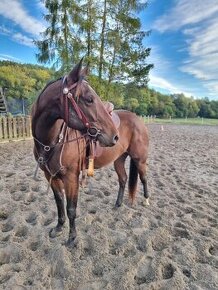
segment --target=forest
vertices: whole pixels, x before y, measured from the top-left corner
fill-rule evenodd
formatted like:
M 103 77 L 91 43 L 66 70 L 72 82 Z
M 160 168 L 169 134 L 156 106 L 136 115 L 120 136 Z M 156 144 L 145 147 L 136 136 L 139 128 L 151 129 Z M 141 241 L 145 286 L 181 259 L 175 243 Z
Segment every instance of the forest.
M 125 109 L 130 110 L 139 115 L 145 116 L 146 115 L 154 115 L 160 118 L 179 117 L 177 118 L 191 117 L 218 118 L 218 101 L 210 100 L 208 98 L 198 99 L 181 94 L 165 95 L 152 89 L 147 86 L 143 87 L 138 87 L 133 83 L 124 84 L 121 82 L 113 82 L 108 86 L 107 81 L 103 79 L 100 83 L 97 75 L 91 74 L 88 78 L 90 83 L 103 100 L 109 100 L 114 103 L 116 109 Z M 47 82 L 58 77 L 57 71 L 41 66 L 29 64 L 23 64 L 6 61 L 0 61 L 0 87 L 4 88 L 6 98 L 9 106 L 9 110 L 12 114 L 23 113 L 23 102 L 25 106 L 25 113 L 28 114 L 30 112 L 31 106 L 44 86 Z

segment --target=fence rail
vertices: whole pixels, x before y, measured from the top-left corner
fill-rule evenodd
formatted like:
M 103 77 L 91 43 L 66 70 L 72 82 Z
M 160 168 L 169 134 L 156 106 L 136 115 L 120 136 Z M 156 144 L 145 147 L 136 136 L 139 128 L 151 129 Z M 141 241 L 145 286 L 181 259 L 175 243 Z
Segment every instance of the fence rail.
M 0 117 L 0 142 L 15 140 L 21 140 L 19 139 L 26 140 L 24 139 L 29 138 L 32 136 L 31 131 L 31 120 L 30 116 L 20 117 L 6 117 L 2 116 L 4 117 Z

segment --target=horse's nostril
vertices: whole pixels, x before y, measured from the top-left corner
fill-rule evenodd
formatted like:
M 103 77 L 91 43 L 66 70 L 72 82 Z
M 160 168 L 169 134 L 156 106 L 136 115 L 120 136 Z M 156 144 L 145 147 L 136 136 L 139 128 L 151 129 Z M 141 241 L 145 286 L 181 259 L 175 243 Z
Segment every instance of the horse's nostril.
M 113 143 L 116 144 L 119 138 L 118 135 L 115 135 L 113 139 Z

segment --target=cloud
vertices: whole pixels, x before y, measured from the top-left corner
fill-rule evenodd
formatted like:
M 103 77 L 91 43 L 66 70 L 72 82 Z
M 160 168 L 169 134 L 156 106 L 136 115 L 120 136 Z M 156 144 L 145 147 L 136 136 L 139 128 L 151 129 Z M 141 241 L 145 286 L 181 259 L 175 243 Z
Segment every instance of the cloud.
M 47 9 L 45 6 L 44 1 L 42 2 L 41 0 L 37 0 L 36 4 L 39 9 L 40 9 L 42 13 L 44 13 L 48 10 Z
M 15 33 L 13 36 L 13 40 L 14 40 L 19 43 L 30 47 L 34 47 L 35 46 L 33 42 L 33 39 L 30 38 L 26 36 L 21 34 L 22 33 Z
M 185 38 L 187 57 L 183 61 L 179 68 L 181 71 L 191 75 L 201 81 L 202 85 L 208 90 L 211 96 L 218 96 L 218 76 L 217 72 L 218 62 L 218 4 L 217 0 L 204 1 L 194 0 L 179 0 L 173 2 L 175 3 L 174 7 L 165 14 L 154 23 L 154 29 L 155 29 L 162 33 L 169 31 L 181 31 Z
M 218 11 L 218 4 L 217 0 L 203 1 L 195 0 L 189 1 L 191 0 L 180 0 L 176 1 L 174 0 L 175 5 L 171 10 L 166 13 L 159 19 L 154 22 L 153 28 L 161 32 L 164 32 L 168 30 L 177 30 L 182 27 L 186 25 L 195 24 L 214 16 Z
M 19 0 L 9 0 L 11 1 L 5 0 L 1 0 L 0 3 L 0 15 L 12 21 L 21 28 L 22 28 L 23 31 L 28 33 L 32 35 L 33 36 L 38 36 L 44 29 L 45 28 L 43 24 L 39 21 L 33 17 L 29 15 L 25 8 L 22 5 Z
M 179 88 L 171 83 L 165 79 L 161 77 L 155 76 L 155 75 L 151 73 L 150 76 L 149 86 L 167 91 L 170 94 L 178 94 L 182 93 L 186 96 L 193 96 L 193 94 L 187 91 L 185 91 L 181 88 Z
M 0 54 L 0 60 L 11 61 L 21 62 L 21 60 L 10 55 L 2 54 Z
M 158 46 L 153 45 L 151 51 L 151 52 L 147 60 L 148 62 L 149 63 L 154 64 L 154 71 L 157 67 L 159 72 L 159 73 L 164 72 L 172 68 L 172 63 L 162 55 L 161 56 L 160 48 L 159 50 Z
M 192 75 L 198 79 L 201 80 L 204 87 L 207 88 L 211 95 L 218 96 L 218 85 L 217 87 L 218 79 L 217 69 L 218 67 L 218 18 L 214 17 L 207 21 L 202 24 L 200 24 L 193 29 L 188 29 L 184 31 L 185 35 L 188 37 L 187 42 L 188 46 L 187 49 L 188 53 L 188 57 L 182 66 L 180 67 L 181 71 L 185 72 Z
M 35 46 L 33 42 L 33 39 L 26 36 L 20 33 L 16 33 L 12 30 L 8 29 L 3 26 L 0 26 L 0 34 L 8 36 L 13 40 L 17 42 L 18 43 L 31 47 L 34 47 Z
M 0 26 L 0 34 L 5 35 L 9 35 L 11 31 L 12 30 L 10 30 L 4 26 Z
M 149 86 L 153 87 L 154 89 L 163 91 L 169 94 L 175 94 L 182 93 L 186 95 L 187 96 L 192 96 L 195 94 L 188 92 L 181 87 L 178 86 L 174 84 L 174 86 L 169 80 L 165 80 L 169 78 L 167 77 L 163 77 L 163 75 L 170 75 L 170 73 L 167 73 L 175 69 L 173 66 L 172 62 L 170 62 L 167 58 L 162 55 L 158 47 L 156 46 L 152 46 L 151 54 L 148 58 L 148 63 L 153 63 L 154 67 L 150 73 L 149 76 L 150 81 L 149 82 Z

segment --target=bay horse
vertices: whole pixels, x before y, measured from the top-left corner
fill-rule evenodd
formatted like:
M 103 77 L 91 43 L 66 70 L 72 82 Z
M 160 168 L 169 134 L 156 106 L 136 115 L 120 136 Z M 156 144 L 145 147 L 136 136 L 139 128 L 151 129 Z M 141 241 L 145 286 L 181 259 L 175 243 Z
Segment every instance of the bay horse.
M 137 177 L 139 173 L 144 189 L 144 196 L 148 202 L 148 196 L 146 174 L 146 162 L 148 150 L 148 137 L 146 128 L 144 124 L 135 114 L 125 111 L 120 111 L 116 112 L 120 119 L 120 125 L 117 130 L 108 111 L 98 96 L 85 79 L 87 73 L 87 69 L 82 69 L 82 60 L 69 74 L 68 76 L 48 84 L 42 91 L 32 109 L 32 132 L 34 140 L 34 156 L 40 167 L 44 172 L 46 178 L 49 182 L 53 192 L 56 203 L 58 215 L 58 224 L 50 231 L 49 236 L 53 238 L 61 234 L 65 220 L 64 195 L 66 198 L 66 209 L 69 222 L 69 236 L 66 245 L 72 248 L 75 244 L 76 232 L 75 222 L 79 185 L 79 177 L 84 168 L 87 168 L 87 159 L 93 140 L 101 146 L 101 155 L 95 157 L 95 168 L 100 168 L 112 162 L 113 162 L 119 179 L 119 191 L 116 206 L 119 207 L 122 203 L 127 176 L 125 171 L 124 164 L 126 158 L 129 154 L 131 158 L 130 167 L 130 174 L 129 183 L 130 197 L 133 201 L 136 191 Z

